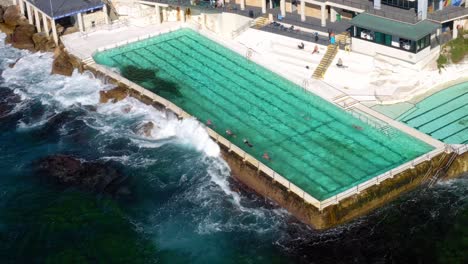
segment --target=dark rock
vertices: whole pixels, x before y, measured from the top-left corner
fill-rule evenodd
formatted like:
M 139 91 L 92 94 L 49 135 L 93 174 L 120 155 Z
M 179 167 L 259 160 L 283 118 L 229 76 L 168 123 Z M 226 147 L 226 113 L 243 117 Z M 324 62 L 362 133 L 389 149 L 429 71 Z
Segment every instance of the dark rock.
M 35 27 L 32 25 L 27 24 L 29 25 L 21 25 L 16 27 L 11 37 L 11 42 L 14 47 L 20 49 L 27 49 L 33 51 L 35 46 L 32 37 L 34 35 L 35 31 Z
M 39 33 L 37 33 L 33 34 L 32 39 L 34 43 L 36 51 L 40 51 L 44 52 L 49 51 L 53 51 L 53 50 L 55 47 L 55 42 L 48 36 L 43 32 Z
M 56 25 L 56 29 L 58 36 L 62 36 L 65 30 L 65 28 L 61 25 L 57 23 Z
M 3 14 L 4 16 L 4 7 L 2 6 L 0 6 L 0 23 L 4 23 Z
M 21 100 L 20 96 L 16 94 L 11 90 L 10 89 L 1 87 L 0 90 L 0 118 L 2 118 L 10 113 Z
M 90 162 L 82 161 L 74 157 L 63 155 L 52 155 L 43 159 L 38 162 L 38 167 L 39 175 L 42 175 L 56 182 L 61 185 L 78 187 L 90 191 L 100 193 L 106 193 L 114 195 L 126 195 L 131 193 L 125 184 L 126 177 L 117 170 L 106 163 Z
M 15 26 L 19 25 L 19 22 L 22 16 L 22 15 L 18 6 L 14 5 L 10 5 L 12 6 L 7 7 L 4 11 L 3 17 L 4 23 L 10 26 Z
M 71 59 L 67 53 L 58 47 L 57 47 L 54 52 L 54 59 L 52 67 L 52 74 L 58 74 L 66 76 L 71 76 L 74 70 L 74 67 L 72 63 L 71 64 Z
M 17 63 L 21 58 L 17 58 L 19 59 L 16 59 L 16 61 L 12 63 L 10 63 L 9 66 L 8 64 L 9 68 L 14 68 Z
M 143 135 L 147 137 L 152 137 L 152 130 L 153 130 L 155 126 L 153 122 L 149 121 L 137 127 L 136 131 L 134 131 L 138 134 Z
M 121 87 L 116 87 L 116 88 L 106 91 L 100 91 L 100 103 L 106 103 L 110 101 L 114 103 L 120 101 L 124 99 L 128 96 L 128 93 L 126 89 Z

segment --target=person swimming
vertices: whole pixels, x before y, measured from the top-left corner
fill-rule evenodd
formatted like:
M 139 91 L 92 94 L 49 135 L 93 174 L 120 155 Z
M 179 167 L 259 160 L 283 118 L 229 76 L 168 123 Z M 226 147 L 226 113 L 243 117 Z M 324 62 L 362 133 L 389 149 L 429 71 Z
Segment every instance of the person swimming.
M 353 128 L 360 131 L 364 129 L 360 126 L 353 124 L 353 126 L 352 124 Z
M 244 138 L 243 141 L 243 143 L 249 146 L 249 147 L 253 147 L 253 146 L 248 140 Z
M 264 152 L 263 156 L 262 157 L 267 160 L 270 161 L 271 161 L 271 159 L 267 152 Z
M 228 129 L 225 131 L 227 135 L 234 137 L 236 137 L 236 135 L 229 129 Z
M 209 119 L 207 119 L 206 124 L 207 126 L 211 126 L 212 125 L 212 121 Z

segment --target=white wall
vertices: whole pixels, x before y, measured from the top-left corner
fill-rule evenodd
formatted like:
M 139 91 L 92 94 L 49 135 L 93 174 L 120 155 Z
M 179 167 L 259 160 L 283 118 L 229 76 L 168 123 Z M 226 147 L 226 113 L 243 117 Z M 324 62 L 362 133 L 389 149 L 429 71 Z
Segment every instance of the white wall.
M 247 17 L 235 14 L 229 13 L 222 13 L 220 32 L 223 36 L 231 38 L 231 33 L 241 27 L 250 22 L 252 19 Z
M 431 53 L 430 46 L 421 51 L 416 54 L 409 52 L 386 46 L 359 39 L 360 38 L 352 38 L 352 51 L 372 56 L 383 55 L 405 61 L 414 64 L 420 61 L 426 57 Z
M 13 0 L 0 0 L 0 5 L 5 6 L 9 6 L 13 4 Z
M 83 19 L 84 27 L 85 31 L 91 29 L 93 20 L 96 26 L 105 24 L 105 15 L 103 11 L 101 10 L 89 14 L 83 13 Z
M 223 13 L 219 14 L 206 14 L 206 28 L 211 31 L 221 35 L 225 37 L 231 37 L 232 32 L 243 26 L 251 21 L 252 19 L 247 17 L 235 14 L 229 13 Z

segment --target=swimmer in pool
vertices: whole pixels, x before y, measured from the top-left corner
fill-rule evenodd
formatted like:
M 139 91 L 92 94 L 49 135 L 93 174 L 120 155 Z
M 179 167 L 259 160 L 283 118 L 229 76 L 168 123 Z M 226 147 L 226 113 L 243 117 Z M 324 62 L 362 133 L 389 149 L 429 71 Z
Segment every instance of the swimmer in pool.
M 236 135 L 229 129 L 227 129 L 226 132 L 227 135 L 234 137 L 236 137 Z
M 244 138 L 243 141 L 243 143 L 249 146 L 249 147 L 253 147 L 253 146 L 248 140 Z

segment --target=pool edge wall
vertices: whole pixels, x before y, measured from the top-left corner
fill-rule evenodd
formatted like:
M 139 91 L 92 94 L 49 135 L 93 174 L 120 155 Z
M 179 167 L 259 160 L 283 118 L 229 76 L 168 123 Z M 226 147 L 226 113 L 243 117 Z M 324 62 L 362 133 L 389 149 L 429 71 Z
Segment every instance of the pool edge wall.
M 301 221 L 317 229 L 327 229 L 345 223 L 362 216 L 396 199 L 402 194 L 415 189 L 419 186 L 432 175 L 426 175 L 430 168 L 438 168 L 448 154 L 442 153 L 429 160 L 416 165 L 413 169 L 406 170 L 396 175 L 392 178 L 364 190 L 359 193 L 342 200 L 337 204 L 326 207 L 321 211 L 316 207 L 311 204 L 307 203 L 300 197 L 294 193 L 289 191 L 282 185 L 274 181 L 268 176 L 260 171 L 255 167 L 244 162 L 243 158 L 225 148 L 223 145 L 219 144 L 222 157 L 228 164 L 235 178 L 260 195 L 275 202 L 280 206 L 286 209 L 294 216 Z M 148 105 L 151 105 L 157 109 L 163 111 L 169 111 L 164 106 L 148 97 L 92 67 L 85 66 L 80 69 L 86 69 L 92 71 L 96 77 L 103 77 L 125 91 L 129 95 Z M 461 175 L 468 170 L 468 152 L 457 157 L 452 166 L 448 169 L 447 178 L 454 178 Z

